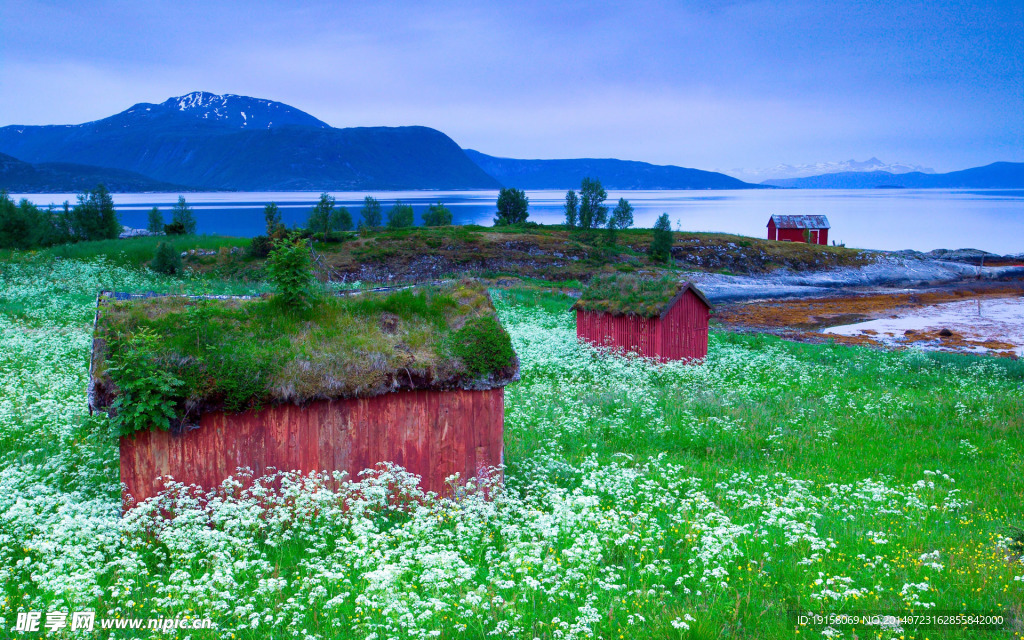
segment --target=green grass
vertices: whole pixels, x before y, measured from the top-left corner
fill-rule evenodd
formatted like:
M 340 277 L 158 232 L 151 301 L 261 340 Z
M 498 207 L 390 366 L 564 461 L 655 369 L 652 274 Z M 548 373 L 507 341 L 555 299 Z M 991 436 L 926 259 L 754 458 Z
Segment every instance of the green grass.
M 655 317 L 661 314 L 683 286 L 678 280 L 670 277 L 654 278 L 645 278 L 626 275 L 615 275 L 592 279 L 575 306 L 580 309 L 616 315 L 634 315 L 646 317 Z
M 120 266 L 141 266 L 153 259 L 159 242 L 170 242 L 178 252 L 192 249 L 215 250 L 248 247 L 249 240 L 245 238 L 209 235 L 193 235 L 191 236 L 154 236 L 83 242 L 59 245 L 41 250 L 37 254 L 46 258 L 56 258 L 82 260 L 89 260 L 103 256 L 111 262 Z
M 487 499 L 470 485 L 452 501 L 419 494 L 411 477 L 386 468 L 339 488 L 319 477 L 287 474 L 201 502 L 180 488 L 120 519 L 117 441 L 107 418 L 83 416 L 93 297 L 98 287 L 145 290 L 181 284 L 143 271 L 70 260 L 52 264 L 27 259 L 0 267 L 0 613 L 9 631 L 19 610 L 96 610 L 97 616 L 210 617 L 222 629 L 192 633 L 192 638 L 364 637 L 514 638 L 738 638 L 746 640 L 822 637 L 821 629 L 795 628 L 785 611 L 1002 612 L 1019 617 L 1024 595 L 1024 568 L 1011 535 L 1024 523 L 1024 396 L 1020 361 L 785 342 L 772 336 L 713 331 L 706 363 L 661 365 L 601 352 L 576 342 L 569 296 L 532 287 L 493 292 L 495 305 L 521 359 L 522 380 L 505 389 L 505 489 L 490 484 Z M 1019 631 L 917 630 L 910 626 L 882 638 L 1020 638 Z M 857 638 L 877 638 L 875 630 L 860 629 Z

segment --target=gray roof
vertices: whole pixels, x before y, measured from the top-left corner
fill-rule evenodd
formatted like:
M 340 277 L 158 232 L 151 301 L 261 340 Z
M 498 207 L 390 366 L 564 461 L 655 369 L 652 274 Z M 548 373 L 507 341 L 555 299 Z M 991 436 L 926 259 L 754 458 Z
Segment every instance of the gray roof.
M 775 223 L 776 228 L 793 229 L 829 229 L 830 225 L 825 215 L 772 215 L 771 218 Z

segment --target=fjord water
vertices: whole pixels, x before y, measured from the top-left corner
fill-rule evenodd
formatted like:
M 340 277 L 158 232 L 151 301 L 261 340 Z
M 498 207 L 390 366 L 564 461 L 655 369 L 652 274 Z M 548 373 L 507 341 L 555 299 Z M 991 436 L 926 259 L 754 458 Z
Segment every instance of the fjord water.
M 634 206 L 635 227 L 650 227 L 661 213 L 668 213 L 674 228 L 690 231 L 719 231 L 765 238 L 768 217 L 773 214 L 827 214 L 832 227 L 829 238 L 852 247 L 894 250 L 902 249 L 975 248 L 1003 254 L 1024 253 L 1024 190 L 922 190 L 896 189 L 846 190 L 756 190 L 690 191 L 609 191 L 608 205 L 612 206 L 622 196 Z M 285 225 L 303 225 L 320 193 L 308 192 L 212 192 L 183 194 L 196 213 L 199 233 L 252 236 L 264 231 L 263 206 L 274 200 L 281 209 Z M 403 192 L 333 192 L 338 204 L 348 207 L 355 219 L 366 194 L 380 199 L 385 211 L 396 199 L 413 205 L 418 223 L 427 205 L 441 200 L 452 210 L 455 224 L 492 224 L 497 193 L 493 191 L 411 191 Z M 114 194 L 123 225 L 144 229 L 149 209 L 157 205 L 168 219 L 178 193 Z M 564 191 L 528 191 L 531 220 L 543 223 L 561 223 Z M 39 205 L 75 200 L 74 194 L 14 194 L 15 198 L 25 197 Z

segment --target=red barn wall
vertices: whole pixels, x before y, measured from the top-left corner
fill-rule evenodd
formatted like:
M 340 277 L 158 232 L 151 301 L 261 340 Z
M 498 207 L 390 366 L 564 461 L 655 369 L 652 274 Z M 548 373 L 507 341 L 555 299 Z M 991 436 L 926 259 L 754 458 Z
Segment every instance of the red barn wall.
M 348 471 L 354 480 L 358 472 L 384 461 L 391 461 L 421 476 L 424 490 L 446 492 L 444 478 L 459 471 L 463 480 L 478 475 L 478 469 L 503 463 L 503 388 L 489 390 L 417 391 L 395 392 L 369 398 L 313 402 L 308 406 L 282 405 L 240 414 L 210 413 L 202 415 L 199 428 L 180 434 L 162 431 L 145 431 L 120 438 L 120 471 L 124 497 L 131 496 L 138 502 L 157 494 L 164 484 L 157 479 L 168 475 L 181 482 L 213 488 L 241 467 L 251 467 L 256 477 L 264 474 L 269 467 L 290 471 Z
M 648 318 L 631 315 L 615 315 L 590 311 L 577 310 L 577 337 L 597 346 L 610 347 L 661 360 L 704 358 L 707 352 L 710 310 L 692 291 L 687 290 L 670 310 L 661 318 Z
M 768 225 L 768 240 L 778 240 L 777 233 L 777 229 L 773 219 L 770 219 Z
M 777 229 L 777 239 L 781 241 L 801 242 L 805 242 L 804 233 L 804 229 Z M 818 230 L 810 230 L 812 234 L 812 241 L 814 232 L 817 231 L 818 238 L 816 244 L 827 244 L 827 229 L 822 229 Z M 771 237 L 768 239 L 776 239 Z
M 688 289 L 677 302 L 661 319 L 662 345 L 659 355 L 664 359 L 701 359 L 706 357 L 708 348 L 708 333 L 710 310 L 697 295 Z

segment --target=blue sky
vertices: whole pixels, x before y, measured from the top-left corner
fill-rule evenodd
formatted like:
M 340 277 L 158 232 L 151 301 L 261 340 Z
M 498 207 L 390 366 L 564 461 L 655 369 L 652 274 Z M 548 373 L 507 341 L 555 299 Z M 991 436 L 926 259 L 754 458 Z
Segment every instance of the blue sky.
M 77 123 L 109 116 L 139 102 L 156 102 L 194 90 L 249 95 L 286 102 L 336 126 L 427 125 L 444 131 L 462 146 L 497 155 L 528 158 L 615 157 L 710 169 L 747 168 L 871 157 L 953 170 L 1000 160 L 1024 161 L 1024 2 L 730 2 L 420 2 L 234 3 L 175 1 L 72 2 L 0 2 L 0 125 Z

